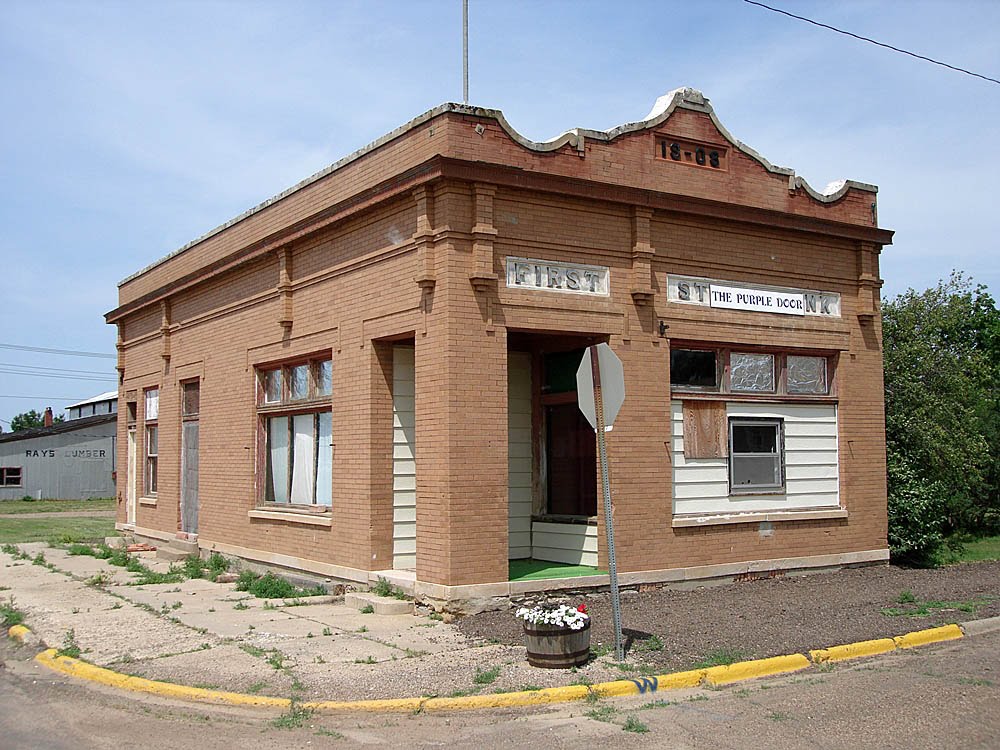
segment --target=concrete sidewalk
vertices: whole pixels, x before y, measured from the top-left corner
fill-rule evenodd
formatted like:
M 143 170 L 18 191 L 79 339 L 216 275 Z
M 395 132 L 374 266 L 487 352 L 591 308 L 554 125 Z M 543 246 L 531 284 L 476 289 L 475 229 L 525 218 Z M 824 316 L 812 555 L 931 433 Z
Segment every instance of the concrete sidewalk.
M 425 616 L 364 614 L 343 604 L 343 597 L 308 597 L 289 602 L 261 600 L 227 585 L 194 578 L 180 583 L 135 586 L 136 575 L 90 556 L 73 556 L 42 543 L 16 545 L 32 559 L 41 552 L 48 567 L 0 552 L 2 598 L 12 597 L 31 630 L 47 645 L 58 649 L 71 640 L 80 647 L 82 659 L 122 673 L 198 687 L 308 700 L 355 700 L 427 695 L 454 696 L 617 680 L 630 675 L 603 657 L 573 672 L 532 668 L 526 662 L 524 648 L 469 641 L 455 626 Z M 170 565 L 148 553 L 137 553 L 145 566 L 164 573 Z

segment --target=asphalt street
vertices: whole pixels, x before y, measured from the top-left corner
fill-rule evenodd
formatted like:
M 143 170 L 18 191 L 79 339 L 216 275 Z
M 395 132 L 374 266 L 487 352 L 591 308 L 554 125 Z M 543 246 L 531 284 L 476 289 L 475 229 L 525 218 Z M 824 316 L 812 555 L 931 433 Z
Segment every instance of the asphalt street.
M 0 646 L 0 745 L 6 750 L 83 750 L 144 744 L 164 748 L 226 749 L 246 743 L 265 748 L 361 747 L 375 745 L 390 747 L 575 748 L 596 746 L 642 748 L 827 748 L 999 748 L 1000 736 L 1000 633 L 995 632 L 948 643 L 812 669 L 792 676 L 748 682 L 721 689 L 695 689 L 621 699 L 565 704 L 549 708 L 402 715 L 388 714 L 290 715 L 275 711 L 218 708 L 170 701 L 83 684 L 47 671 L 32 660 L 33 650 L 9 641 Z

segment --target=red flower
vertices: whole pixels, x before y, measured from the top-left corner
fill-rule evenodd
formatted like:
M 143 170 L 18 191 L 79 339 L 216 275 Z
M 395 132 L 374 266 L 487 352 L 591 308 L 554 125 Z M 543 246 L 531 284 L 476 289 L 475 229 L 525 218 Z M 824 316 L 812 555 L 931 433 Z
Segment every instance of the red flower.
M 577 611 L 582 613 L 586 613 L 587 612 L 587 608 L 585 603 L 581 603 L 577 608 Z

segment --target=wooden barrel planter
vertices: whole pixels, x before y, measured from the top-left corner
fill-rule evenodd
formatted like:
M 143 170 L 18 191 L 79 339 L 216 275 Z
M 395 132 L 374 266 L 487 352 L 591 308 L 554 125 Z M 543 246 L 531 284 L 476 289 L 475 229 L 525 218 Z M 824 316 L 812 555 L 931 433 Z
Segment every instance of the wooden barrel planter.
M 569 668 L 582 665 L 588 660 L 590 652 L 590 623 L 589 619 L 582 629 L 575 630 L 560 626 L 524 623 L 524 630 L 529 665 L 545 668 Z

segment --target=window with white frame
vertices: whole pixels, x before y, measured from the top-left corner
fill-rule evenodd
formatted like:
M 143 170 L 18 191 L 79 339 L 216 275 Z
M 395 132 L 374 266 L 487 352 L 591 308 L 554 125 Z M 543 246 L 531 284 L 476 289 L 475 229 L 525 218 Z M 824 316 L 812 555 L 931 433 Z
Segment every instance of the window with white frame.
M 22 471 L 21 467 L 0 467 L 0 487 L 18 487 L 22 486 Z
M 157 492 L 158 468 L 158 414 L 159 388 L 151 388 L 144 391 L 145 403 L 144 418 L 145 422 L 144 437 L 144 494 L 148 496 L 155 496 Z
M 332 359 L 325 357 L 266 367 L 258 369 L 258 414 L 263 445 L 262 499 L 266 504 L 287 505 L 330 506 L 332 501 Z
M 745 493 L 778 492 L 784 489 L 783 443 L 783 421 L 778 419 L 729 418 L 729 466 L 730 490 L 732 494 Z

